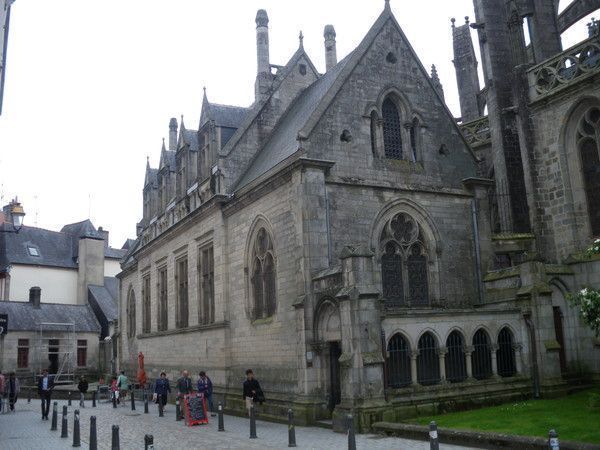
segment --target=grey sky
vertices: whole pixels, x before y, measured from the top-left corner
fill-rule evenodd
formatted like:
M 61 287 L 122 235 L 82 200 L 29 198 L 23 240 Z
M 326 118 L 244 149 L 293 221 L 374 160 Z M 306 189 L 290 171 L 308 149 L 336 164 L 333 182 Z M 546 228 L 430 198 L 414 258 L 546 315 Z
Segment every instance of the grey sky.
M 336 31 L 339 60 L 359 43 L 382 10 L 385 0 L 235 0 L 216 2 L 184 0 L 17 0 L 12 8 L 3 114 L 0 118 L 0 182 L 4 203 L 16 195 L 23 202 L 27 213 L 25 223 L 51 229 L 90 217 L 96 226 L 103 226 L 111 232 L 111 245 L 120 246 L 127 237 L 134 237 L 142 206 L 141 197 L 146 155 L 154 167 L 158 164 L 161 138 L 166 136 L 169 117 L 184 115 L 186 128 L 197 128 L 204 85 L 212 102 L 249 106 L 252 101 L 256 67 L 254 18 L 257 9 L 266 8 L 270 18 L 271 63 L 284 64 L 298 47 L 298 31 L 303 30 L 305 48 L 319 70 L 324 70 L 323 26 L 332 22 Z M 391 0 L 393 11 L 426 68 L 435 63 L 446 93 L 447 102 L 454 113 L 459 114 L 452 60 L 450 16 L 462 24 L 464 15 L 473 16 L 472 0 Z M 585 38 L 585 25 L 578 25 L 564 35 L 565 47 Z

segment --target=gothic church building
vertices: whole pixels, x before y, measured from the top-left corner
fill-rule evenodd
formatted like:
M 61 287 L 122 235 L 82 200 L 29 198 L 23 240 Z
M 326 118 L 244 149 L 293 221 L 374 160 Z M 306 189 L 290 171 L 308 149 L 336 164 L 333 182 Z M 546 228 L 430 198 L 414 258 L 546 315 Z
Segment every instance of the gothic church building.
M 568 380 L 585 380 L 600 375 L 600 346 L 565 297 L 585 285 L 600 287 L 600 259 L 582 257 L 582 251 L 599 235 L 600 41 L 595 31 L 581 44 L 563 52 L 559 34 L 593 3 L 576 1 L 565 19 L 548 0 L 475 0 L 476 22 L 452 27 L 462 118 L 456 119 L 448 109 L 437 73 L 425 70 L 391 11 L 389 1 L 359 46 L 338 62 L 334 27 L 325 26 L 326 74 L 318 73 L 302 45 L 283 67 L 270 63 L 268 13 L 259 9 L 256 18 L 257 68 L 254 103 L 248 108 L 210 103 L 205 91 L 199 127 L 191 129 L 171 118 L 158 169 L 147 165 L 143 193 L 143 218 L 138 224 L 138 240 L 123 262 L 120 277 L 120 365 L 132 369 L 141 350 L 151 378 L 164 369 L 174 379 L 182 369 L 207 370 L 228 410 L 242 412 L 241 387 L 245 369 L 253 368 L 267 394 L 262 417 L 281 418 L 291 405 L 302 423 L 332 418 L 336 427 L 342 414 L 353 410 L 360 430 L 377 420 L 397 420 L 415 413 L 569 390 Z M 470 27 L 478 29 L 486 87 L 480 89 Z M 524 45 L 523 20 L 530 22 L 531 45 Z

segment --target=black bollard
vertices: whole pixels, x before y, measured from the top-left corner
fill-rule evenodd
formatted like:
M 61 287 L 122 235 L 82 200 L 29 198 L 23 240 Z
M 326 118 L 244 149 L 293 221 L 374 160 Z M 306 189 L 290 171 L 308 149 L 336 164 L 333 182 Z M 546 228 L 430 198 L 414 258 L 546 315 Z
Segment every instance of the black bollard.
M 52 420 L 51 425 L 51 431 L 56 431 L 57 429 L 57 414 L 58 402 L 54 401 L 53 404 Z
M 92 394 L 92 407 L 96 407 L 96 399 L 97 391 L 94 391 Z
M 61 433 L 61 438 L 68 438 L 68 433 L 67 412 L 67 406 L 63 406 L 62 414 Z
M 356 450 L 356 445 L 355 434 L 353 416 L 350 414 L 347 415 L 348 437 L 348 450 Z
M 158 403 L 159 417 L 164 417 L 164 407 L 162 399 L 162 397 L 158 397 Z
M 254 406 L 253 405 L 250 409 L 250 434 L 249 438 L 252 439 L 256 439 L 257 437 L 256 431 L 255 410 Z
M 288 447 L 296 447 L 296 438 L 295 431 L 294 418 L 292 409 L 288 409 Z
M 134 391 L 132 390 L 130 391 L 131 403 L 131 410 L 134 411 L 136 410 L 135 404 L 135 400 Z
M 80 435 L 80 414 L 79 410 L 76 409 L 74 412 L 74 417 L 73 438 L 73 442 L 72 446 L 75 447 L 79 447 L 81 446 Z
M 119 426 L 117 425 L 113 425 L 112 428 L 112 439 L 111 450 L 120 450 L 119 433 Z
M 31 394 L 32 389 L 30 387 L 28 390 L 27 402 L 30 403 L 31 403 L 31 399 L 32 393 Z
M 89 450 L 97 450 L 97 436 L 96 421 L 96 417 L 91 415 L 90 420 L 90 431 L 89 446 Z
M 144 389 L 144 413 L 147 414 L 149 413 L 149 406 L 148 395 L 146 391 Z
M 150 435 L 146 434 L 144 438 L 145 450 L 154 450 L 153 435 Z
M 176 421 L 180 421 L 181 419 L 181 411 L 179 395 L 176 399 Z
M 223 407 L 220 401 L 218 404 L 218 431 L 225 431 L 224 426 Z
M 71 396 L 72 398 L 72 394 L 69 390 L 68 395 L 68 406 L 72 406 L 72 401 Z
M 430 450 L 439 450 L 439 443 L 437 429 L 437 425 L 435 421 L 432 421 L 430 424 L 429 439 L 430 437 Z
M 559 450 L 560 446 L 559 445 L 559 441 L 557 432 L 553 429 L 552 428 L 549 432 L 548 447 L 549 450 Z
M 116 392 L 113 392 L 112 395 L 112 400 L 113 408 L 117 408 Z

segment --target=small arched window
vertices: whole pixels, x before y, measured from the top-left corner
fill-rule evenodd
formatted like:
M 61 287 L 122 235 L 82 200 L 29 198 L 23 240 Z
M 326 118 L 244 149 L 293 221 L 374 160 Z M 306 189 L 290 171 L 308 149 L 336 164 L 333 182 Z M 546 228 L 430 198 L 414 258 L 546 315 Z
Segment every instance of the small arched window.
M 387 381 L 388 387 L 396 388 L 400 388 L 411 384 L 411 350 L 408 342 L 400 333 L 396 333 L 389 341 L 387 348 Z
M 402 129 L 399 111 L 398 108 L 392 99 L 388 97 L 384 101 L 382 105 L 383 129 L 384 150 L 386 158 L 393 159 L 402 159 L 403 155 L 402 140 Z
M 600 236 L 600 108 L 596 106 L 592 106 L 583 114 L 578 125 L 576 134 L 577 146 L 580 156 L 583 175 L 583 181 L 587 202 L 588 212 L 592 234 L 594 236 Z
M 276 297 L 276 271 L 272 240 L 265 228 L 260 228 L 256 235 L 252 248 L 252 265 L 251 278 L 253 307 L 252 316 L 255 319 L 270 317 L 275 313 L 277 304 Z
M 486 379 L 492 376 L 491 346 L 489 337 L 486 331 L 480 328 L 475 334 L 473 338 L 472 369 L 474 378 L 481 380 Z
M 136 335 L 136 302 L 134 290 L 130 289 L 128 294 L 127 301 L 127 335 L 131 338 Z
M 449 382 L 459 382 L 464 381 L 467 377 L 465 352 L 464 351 L 464 340 L 462 334 L 458 331 L 452 331 L 446 341 L 447 354 L 445 359 L 446 371 L 446 377 Z
M 380 239 L 383 296 L 386 306 L 390 307 L 409 306 L 429 306 L 429 289 L 427 263 L 426 243 L 420 226 L 412 217 L 404 213 L 398 213 L 384 227 Z
M 427 332 L 419 338 L 418 346 L 417 367 L 418 381 L 420 385 L 432 385 L 440 382 L 440 376 L 439 355 L 437 342 L 434 336 L 429 332 Z
M 498 374 L 502 377 L 510 377 L 516 375 L 515 351 L 513 346 L 514 342 L 512 332 L 505 326 L 500 332 L 498 336 L 498 349 L 496 353 L 497 359 Z

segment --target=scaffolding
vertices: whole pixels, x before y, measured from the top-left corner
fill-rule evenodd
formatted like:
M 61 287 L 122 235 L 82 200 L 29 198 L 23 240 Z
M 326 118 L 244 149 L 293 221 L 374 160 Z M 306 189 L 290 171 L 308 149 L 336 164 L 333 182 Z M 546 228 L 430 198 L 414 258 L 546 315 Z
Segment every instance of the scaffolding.
M 35 369 L 39 375 L 43 369 L 48 369 L 50 375 L 54 376 L 55 383 L 62 384 L 70 384 L 74 382 L 75 378 L 75 360 L 77 348 L 76 344 L 75 323 L 61 323 L 43 322 L 38 324 L 39 327 L 36 352 L 37 356 L 37 364 Z

